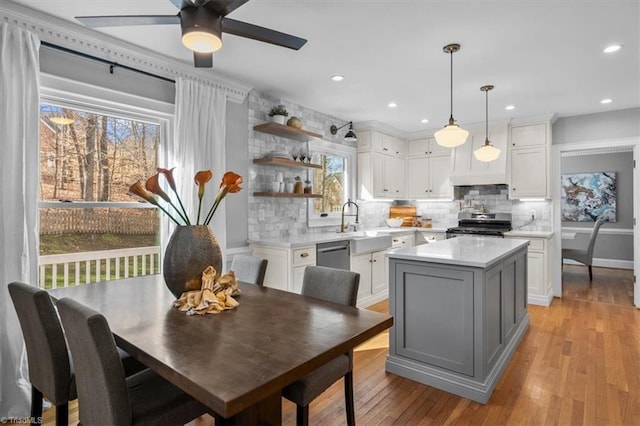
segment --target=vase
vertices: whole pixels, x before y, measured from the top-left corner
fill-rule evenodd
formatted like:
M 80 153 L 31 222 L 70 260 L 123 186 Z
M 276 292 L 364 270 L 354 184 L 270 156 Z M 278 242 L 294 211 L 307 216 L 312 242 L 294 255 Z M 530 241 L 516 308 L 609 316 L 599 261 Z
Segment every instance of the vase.
M 215 268 L 218 274 L 222 273 L 222 255 L 220 247 L 211 229 L 205 225 L 196 225 L 192 226 L 177 226 L 174 231 L 167 245 L 163 262 L 163 274 L 166 286 L 178 299 L 182 293 L 187 291 L 200 290 L 202 281 L 202 272 L 210 265 Z
M 273 115 L 275 116 L 271 116 L 271 121 L 278 124 L 285 125 L 285 122 L 286 116 L 282 115 Z

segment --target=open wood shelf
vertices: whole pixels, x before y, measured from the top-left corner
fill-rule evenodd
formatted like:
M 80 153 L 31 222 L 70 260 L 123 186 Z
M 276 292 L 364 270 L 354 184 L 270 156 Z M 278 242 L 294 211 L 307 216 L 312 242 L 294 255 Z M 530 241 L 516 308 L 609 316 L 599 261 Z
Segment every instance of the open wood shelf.
M 302 142 L 306 142 L 313 139 L 322 139 L 323 135 L 307 131 L 293 127 L 271 122 L 265 123 L 253 126 L 255 131 L 266 133 L 281 137 L 292 139 Z
M 254 192 L 252 196 L 261 197 L 267 197 L 290 198 L 322 198 L 322 195 L 316 194 L 302 193 L 304 194 L 273 192 Z
M 288 159 L 275 157 L 267 157 L 260 159 L 254 159 L 253 163 L 257 164 L 270 165 L 284 166 L 305 168 L 322 169 L 321 165 L 309 163 L 305 163 Z

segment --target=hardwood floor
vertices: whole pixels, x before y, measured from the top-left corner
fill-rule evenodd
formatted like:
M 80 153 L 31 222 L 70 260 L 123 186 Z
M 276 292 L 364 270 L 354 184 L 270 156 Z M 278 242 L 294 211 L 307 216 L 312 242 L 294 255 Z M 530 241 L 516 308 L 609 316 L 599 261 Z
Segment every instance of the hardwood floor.
M 387 341 L 382 335 L 357 349 L 354 356 L 354 387 L 356 420 L 359 425 L 442 425 L 640 425 L 640 311 L 632 306 L 632 271 L 594 268 L 594 283 L 589 283 L 586 267 L 565 266 L 562 299 L 555 299 L 549 308 L 530 305 L 531 326 L 496 388 L 488 404 L 484 405 L 384 372 L 384 364 L 387 353 Z M 345 425 L 343 383 L 339 380 L 310 405 L 310 425 Z M 295 425 L 295 406 L 283 399 L 283 425 Z M 45 412 L 44 424 L 54 425 L 55 413 L 51 408 Z M 205 416 L 191 423 L 198 426 L 213 425 L 212 418 Z M 388 303 L 384 302 L 368 308 L 386 313 Z M 77 405 L 72 402 L 71 423 L 77 423 Z

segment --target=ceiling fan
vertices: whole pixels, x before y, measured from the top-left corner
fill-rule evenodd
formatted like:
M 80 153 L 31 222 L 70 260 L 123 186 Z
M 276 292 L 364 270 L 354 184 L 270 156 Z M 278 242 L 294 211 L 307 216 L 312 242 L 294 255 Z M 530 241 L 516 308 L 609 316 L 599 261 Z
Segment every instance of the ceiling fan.
M 250 0 L 169 0 L 181 11 L 176 15 L 130 15 L 108 16 L 75 16 L 77 20 L 86 26 L 90 28 L 123 26 L 180 24 L 182 32 L 182 41 L 185 46 L 194 52 L 194 67 L 212 67 L 213 52 L 222 47 L 221 33 L 223 32 L 292 49 L 299 50 L 308 40 L 259 26 L 231 19 L 225 16 Z

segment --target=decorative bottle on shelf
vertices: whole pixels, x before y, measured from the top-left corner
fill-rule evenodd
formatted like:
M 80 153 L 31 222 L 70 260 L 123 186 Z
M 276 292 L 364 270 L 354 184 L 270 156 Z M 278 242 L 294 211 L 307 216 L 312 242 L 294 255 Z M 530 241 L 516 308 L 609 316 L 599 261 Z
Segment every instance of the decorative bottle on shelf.
M 298 194 L 302 194 L 303 192 L 303 185 L 301 180 L 299 176 L 296 176 L 295 179 L 294 193 Z
M 311 181 L 307 179 L 306 181 L 305 179 L 304 193 L 307 194 L 311 194 L 312 192 L 312 188 Z

